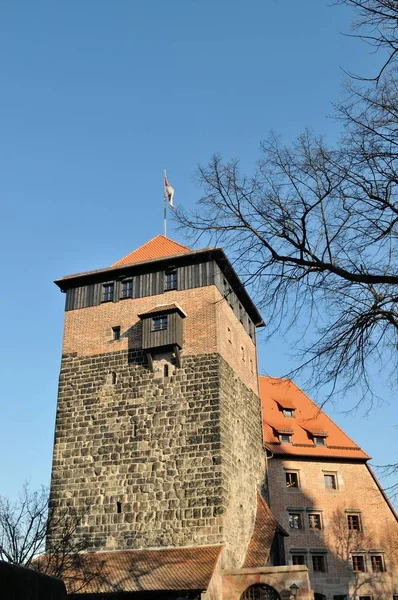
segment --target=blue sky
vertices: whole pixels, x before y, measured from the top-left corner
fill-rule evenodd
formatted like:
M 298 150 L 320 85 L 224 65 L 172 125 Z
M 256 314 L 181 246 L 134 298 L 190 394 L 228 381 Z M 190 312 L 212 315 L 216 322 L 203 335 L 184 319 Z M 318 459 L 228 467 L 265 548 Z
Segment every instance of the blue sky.
M 50 0 L 0 0 L 0 196 L 1 200 L 0 243 L 2 270 L 0 361 L 1 376 L 0 413 L 0 493 L 14 496 L 26 478 L 35 486 L 49 482 L 62 335 L 64 297 L 51 282 L 64 274 L 107 266 L 162 231 L 162 175 L 165 167 L 176 191 L 175 202 L 189 208 L 201 195 L 194 178 L 196 164 L 205 163 L 216 150 L 227 157 L 240 157 L 243 168 L 249 169 L 258 156 L 260 141 L 272 130 L 280 132 L 287 143 L 308 125 L 333 141 L 338 135 L 338 125 L 329 116 L 340 91 L 342 67 L 368 75 L 376 61 L 367 48 L 340 32 L 349 32 L 351 11 L 322 0 L 246 0 L 186 0 L 139 2 L 132 0 L 69 0 L 65 2 Z M 379 390 L 385 403 L 368 417 L 345 417 L 332 405 L 327 412 L 380 464 L 397 460 L 396 434 L 391 417 L 393 395 L 389 389 Z M 260 347 L 261 371 L 280 376 L 294 366 L 281 339 Z M 184 238 L 169 225 L 169 235 L 183 242 Z

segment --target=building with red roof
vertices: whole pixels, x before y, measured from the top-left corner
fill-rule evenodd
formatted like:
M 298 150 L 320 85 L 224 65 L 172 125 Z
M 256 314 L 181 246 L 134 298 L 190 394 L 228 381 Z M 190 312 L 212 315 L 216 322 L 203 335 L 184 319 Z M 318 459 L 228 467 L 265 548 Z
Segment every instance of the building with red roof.
M 394 557 L 390 540 L 397 528 L 394 513 L 367 464 L 369 456 L 339 428 L 291 381 L 257 376 L 256 329 L 265 323 L 221 248 L 193 250 L 160 234 L 107 268 L 66 276 L 54 282 L 66 296 L 64 337 L 58 399 L 50 502 L 57 515 L 72 510 L 82 517 L 74 535 L 86 550 L 64 576 L 70 596 L 92 600 L 136 599 L 279 600 L 296 597 L 301 600 L 327 600 L 391 598 L 395 592 L 393 574 Z M 62 533 L 54 526 L 48 533 L 48 545 L 59 544 Z M 346 537 L 355 538 L 355 552 L 344 542 Z M 340 556 L 339 541 L 343 543 L 347 556 Z

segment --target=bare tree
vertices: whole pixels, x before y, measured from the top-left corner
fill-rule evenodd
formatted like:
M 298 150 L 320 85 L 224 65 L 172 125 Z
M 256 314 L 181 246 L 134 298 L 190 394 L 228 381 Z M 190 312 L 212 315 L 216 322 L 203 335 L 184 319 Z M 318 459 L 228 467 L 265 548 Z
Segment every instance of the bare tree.
M 59 578 L 63 580 L 67 587 L 73 587 L 74 591 L 80 591 L 95 578 L 101 577 L 101 565 L 100 561 L 92 563 L 82 560 L 82 552 L 89 547 L 88 540 L 76 535 L 79 526 L 84 515 L 76 513 L 70 506 L 66 511 L 54 510 L 49 506 L 49 494 L 47 488 L 41 487 L 39 491 L 31 491 L 26 483 L 18 499 L 13 502 L 6 498 L 0 496 L 0 559 L 18 565 L 22 565 Z M 46 542 L 48 529 L 58 532 L 56 536 L 51 536 L 51 540 Z
M 220 156 L 214 156 L 207 166 L 198 168 L 198 177 L 204 191 L 197 210 L 190 214 L 179 211 L 177 217 L 182 227 L 197 237 L 203 234 L 210 238 L 210 243 L 223 246 L 228 250 L 245 282 L 249 284 L 266 316 L 269 335 L 284 328 L 290 331 L 301 315 L 310 329 L 305 348 L 299 348 L 300 366 L 310 366 L 313 386 L 327 385 L 329 393 L 362 385 L 363 394 L 372 399 L 371 374 L 378 368 L 394 387 L 397 383 L 398 297 L 397 227 L 398 219 L 397 184 L 398 119 L 397 72 L 394 52 L 376 82 L 347 83 L 344 99 L 336 108 L 342 127 L 341 141 L 332 148 L 320 137 L 307 130 L 291 146 L 284 146 L 275 134 L 262 144 L 260 157 L 251 174 L 241 174 L 237 160 L 224 161 Z M 389 11 L 387 16 L 371 14 L 373 19 L 381 19 L 378 32 L 391 29 L 394 15 L 397 24 L 398 3 L 380 0 L 346 1 L 358 7 L 362 28 L 369 25 L 364 15 L 377 5 L 385 4 Z

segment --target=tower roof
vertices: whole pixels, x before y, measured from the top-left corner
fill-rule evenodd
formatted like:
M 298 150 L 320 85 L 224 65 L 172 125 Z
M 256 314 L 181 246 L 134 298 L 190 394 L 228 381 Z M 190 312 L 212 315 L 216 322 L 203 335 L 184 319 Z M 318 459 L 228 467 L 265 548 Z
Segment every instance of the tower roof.
M 259 386 L 263 417 L 263 434 L 264 442 L 272 451 L 275 455 L 294 456 L 329 457 L 363 460 L 369 459 L 368 455 L 352 440 L 291 380 L 285 379 L 259 376 Z M 291 435 L 292 443 L 280 444 L 279 435 L 284 433 Z M 325 438 L 325 445 L 314 446 L 314 437 L 320 437 Z M 293 416 L 289 417 L 284 416 L 283 408 L 293 412 Z
M 126 265 L 134 264 L 134 263 L 157 259 L 191 252 L 191 249 L 162 235 L 158 235 L 138 248 L 111 265 L 113 266 Z

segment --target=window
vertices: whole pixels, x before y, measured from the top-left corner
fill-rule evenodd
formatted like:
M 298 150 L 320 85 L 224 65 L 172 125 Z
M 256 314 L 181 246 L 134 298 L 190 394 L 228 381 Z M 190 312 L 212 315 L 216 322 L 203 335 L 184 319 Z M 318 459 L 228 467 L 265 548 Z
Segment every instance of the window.
M 166 330 L 167 328 L 168 323 L 168 319 L 167 315 L 163 316 L 155 317 L 152 320 L 152 331 L 157 331 Z
M 352 557 L 352 561 L 353 571 L 356 572 L 365 572 L 365 563 L 364 556 L 358 555 L 353 555 Z
M 325 474 L 324 477 L 324 483 L 325 489 L 330 489 L 335 490 L 337 489 L 336 476 L 337 475 L 331 474 Z
M 311 513 L 308 515 L 309 523 L 309 529 L 312 530 L 320 530 L 321 528 L 321 518 L 320 514 L 315 513 Z
M 359 600 L 372 600 L 372 596 L 368 595 L 366 596 L 359 596 Z M 398 596 L 397 599 L 398 600 Z M 394 597 L 395 599 L 395 596 Z
M 290 529 L 302 529 L 302 523 L 301 514 L 297 513 L 289 513 L 289 525 Z
M 299 486 L 298 473 L 294 472 L 286 472 L 285 475 L 286 483 L 286 487 L 291 488 L 298 488 Z
M 371 555 L 371 559 L 372 571 L 377 572 L 382 572 L 385 570 L 384 565 L 384 563 L 382 555 Z
M 117 504 L 117 514 L 121 514 L 122 510 L 122 507 L 121 502 L 118 501 Z
M 283 409 L 283 415 L 288 418 L 290 418 L 294 417 L 294 410 L 292 409 Z
M 118 327 L 112 327 L 113 340 L 117 341 L 120 340 L 121 329 L 120 326 L 116 326 Z
M 115 385 L 117 381 L 117 376 L 116 372 L 112 372 L 111 375 L 111 380 L 113 385 Z
M 279 434 L 279 440 L 281 444 L 286 443 L 290 444 L 291 442 L 291 437 L 293 437 L 289 434 Z
M 103 286 L 102 301 L 105 302 L 109 301 L 113 301 L 114 295 L 114 286 L 113 282 L 108 284 L 104 284 Z
M 324 446 L 326 445 L 326 441 L 324 437 L 320 436 L 314 436 L 314 442 L 315 446 Z
M 121 298 L 128 298 L 132 297 L 133 287 L 133 281 L 131 280 L 127 280 L 122 282 Z
M 169 375 L 169 367 L 166 363 L 164 366 L 164 377 L 168 377 Z
M 333 600 L 347 600 L 347 596 L 345 595 L 334 595 L 333 598 Z
M 304 565 L 306 564 L 305 559 L 305 555 L 301 554 L 293 554 L 292 557 L 292 564 L 295 565 Z
M 326 563 L 325 556 L 322 554 L 315 554 L 313 555 L 312 556 L 312 561 L 313 571 L 316 572 L 326 572 Z
M 361 527 L 360 526 L 360 522 L 359 515 L 351 514 L 347 515 L 348 530 L 353 531 L 360 531 Z
M 178 271 L 174 270 L 166 273 L 165 284 L 165 289 L 168 290 L 172 290 L 177 289 L 177 272 Z

